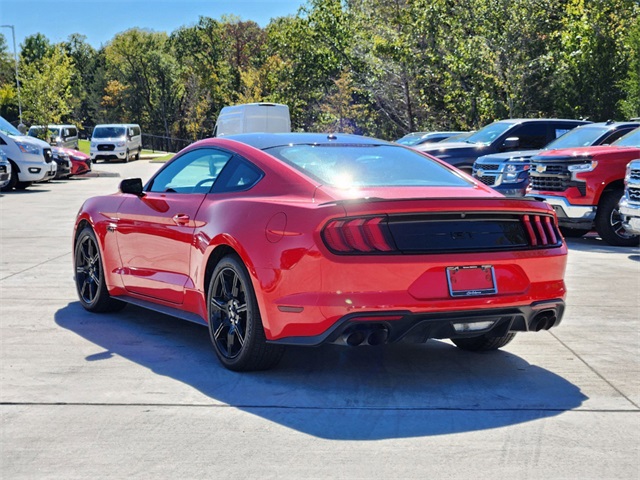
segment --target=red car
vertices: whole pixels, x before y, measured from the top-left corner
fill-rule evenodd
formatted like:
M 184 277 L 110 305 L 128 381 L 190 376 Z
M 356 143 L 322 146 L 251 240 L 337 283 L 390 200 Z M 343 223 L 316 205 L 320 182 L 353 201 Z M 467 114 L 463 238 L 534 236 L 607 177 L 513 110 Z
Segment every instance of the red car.
M 235 371 L 272 368 L 281 357 L 285 345 L 316 345 L 334 343 L 352 346 L 448 338 L 466 350 L 492 350 L 506 345 L 518 331 L 538 331 L 559 325 L 564 310 L 566 249 L 550 205 L 530 199 L 508 199 L 443 162 L 403 146 L 360 136 L 325 134 L 245 134 L 199 141 L 180 152 L 143 186 L 141 179 L 122 180 L 119 193 L 88 199 L 77 216 L 73 238 L 75 277 L 81 305 L 93 312 L 113 311 L 131 303 L 207 325 L 215 351 L 224 366 Z
M 71 163 L 69 177 L 75 175 L 85 174 L 86 173 L 91 172 L 91 161 L 90 156 L 78 150 L 67 148 L 57 147 L 57 149 L 67 154 Z

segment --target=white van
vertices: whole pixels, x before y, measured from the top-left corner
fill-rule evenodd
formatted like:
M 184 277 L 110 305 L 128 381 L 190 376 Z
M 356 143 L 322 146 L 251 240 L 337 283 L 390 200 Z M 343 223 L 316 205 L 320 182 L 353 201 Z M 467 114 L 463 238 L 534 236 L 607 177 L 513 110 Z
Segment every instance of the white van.
M 93 131 L 90 146 L 90 157 L 92 161 L 103 160 L 108 161 L 113 160 L 128 161 L 132 158 L 139 159 L 142 148 L 142 139 L 140 126 L 136 124 L 102 124 L 96 126 Z
M 259 132 L 264 133 L 284 133 L 291 132 L 291 126 L 289 109 L 287 105 L 271 103 L 251 103 L 225 107 L 221 111 L 219 115 L 214 129 L 213 136 L 218 137 L 235 134 Z
M 3 191 L 26 188 L 34 182 L 46 180 L 55 177 L 56 171 L 56 165 L 53 161 L 51 148 L 49 144 L 39 139 L 24 135 L 3 118 L 0 116 L 0 148 L 6 155 L 11 165 L 11 176 L 7 185 L 2 188 Z
M 78 130 L 75 125 L 67 124 L 53 124 L 48 126 L 36 125 L 32 125 L 29 129 L 27 135 L 46 140 L 53 146 L 63 147 L 67 148 L 78 149 Z M 48 131 L 45 132 L 45 127 Z

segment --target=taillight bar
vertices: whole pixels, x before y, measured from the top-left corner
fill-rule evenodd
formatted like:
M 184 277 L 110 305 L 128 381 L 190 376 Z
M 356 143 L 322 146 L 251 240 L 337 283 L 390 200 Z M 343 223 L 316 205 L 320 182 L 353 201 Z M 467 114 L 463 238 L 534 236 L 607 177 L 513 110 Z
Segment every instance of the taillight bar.
M 322 232 L 323 239 L 329 249 L 337 253 L 355 253 L 362 252 L 367 253 L 386 252 L 390 252 L 395 250 L 389 234 L 385 216 L 378 216 L 376 217 L 359 217 L 348 219 L 331 220 L 324 228 Z
M 545 246 L 558 245 L 560 237 L 554 221 L 552 217 L 544 215 L 524 215 L 522 218 L 523 222 L 532 246 Z

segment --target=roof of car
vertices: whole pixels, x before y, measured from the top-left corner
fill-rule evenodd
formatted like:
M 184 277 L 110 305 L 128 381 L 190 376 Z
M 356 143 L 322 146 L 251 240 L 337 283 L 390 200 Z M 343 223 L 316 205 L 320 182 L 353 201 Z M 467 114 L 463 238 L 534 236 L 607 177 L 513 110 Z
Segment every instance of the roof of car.
M 347 144 L 356 145 L 373 145 L 390 144 L 392 143 L 369 137 L 349 134 L 335 133 L 247 133 L 241 134 L 224 136 L 220 138 L 237 141 L 262 150 L 274 147 L 299 144 L 316 145 Z
M 515 118 L 509 119 L 496 120 L 496 122 L 509 123 L 517 124 L 518 123 L 523 123 L 552 122 L 582 123 L 586 124 L 591 123 L 590 121 L 574 119 L 569 119 L 547 118 Z
M 120 124 L 98 124 L 93 128 L 104 127 L 128 127 L 139 126 L 138 124 L 122 123 Z
M 596 128 L 608 127 L 611 129 L 615 129 L 627 127 L 637 128 L 640 124 L 638 121 L 620 122 L 608 121 L 606 122 L 599 122 L 583 125 L 577 128 L 589 128 L 598 127 Z

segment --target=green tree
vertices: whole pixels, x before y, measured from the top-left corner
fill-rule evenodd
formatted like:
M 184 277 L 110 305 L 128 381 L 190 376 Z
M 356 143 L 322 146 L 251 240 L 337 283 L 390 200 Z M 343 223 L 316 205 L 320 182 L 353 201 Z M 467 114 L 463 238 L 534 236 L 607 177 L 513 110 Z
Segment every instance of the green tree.
M 15 76 L 15 64 L 13 55 L 9 51 L 4 35 L 0 34 L 0 115 L 11 121 L 18 117 L 18 103 Z
M 73 34 L 68 37 L 67 41 L 62 44 L 66 52 L 73 60 L 74 64 L 73 75 L 71 80 L 72 100 L 72 115 L 74 119 L 82 124 L 88 123 L 92 113 L 91 102 L 91 86 L 94 80 L 96 74 L 97 64 L 97 53 L 93 47 L 88 43 L 84 35 L 77 34 Z
M 147 131 L 160 132 L 167 136 L 171 136 L 174 123 L 178 114 L 177 109 L 178 100 L 181 95 L 182 86 L 177 80 L 178 66 L 165 33 L 159 33 L 136 29 L 132 29 L 117 35 L 105 48 L 105 53 L 107 72 L 107 82 L 116 81 L 125 87 L 121 99 L 127 121 L 138 123 Z
M 620 85 L 624 97 L 619 101 L 619 108 L 622 118 L 626 119 L 640 117 L 640 20 L 630 28 L 626 39 L 625 46 L 629 56 L 628 69 L 626 77 L 621 80 Z M 636 20 L 640 14 L 640 4 L 634 11 Z
M 21 47 L 21 62 L 29 64 L 42 60 L 49 55 L 54 48 L 46 36 L 40 33 L 39 33 L 26 37 Z
M 561 37 L 561 47 L 557 53 L 558 63 L 560 68 L 558 80 L 553 86 L 561 109 L 565 114 L 581 117 L 588 117 L 592 120 L 602 121 L 619 117 L 618 106 L 626 96 L 623 90 L 630 66 L 630 52 L 625 46 L 628 30 L 638 27 L 638 6 L 634 0 L 570 0 L 566 8 Z
M 73 73 L 73 60 L 60 48 L 53 48 L 41 59 L 22 65 L 20 72 L 21 90 L 23 105 L 23 116 L 26 122 L 44 125 L 60 123 L 67 119 L 67 115 L 71 112 L 71 80 Z

